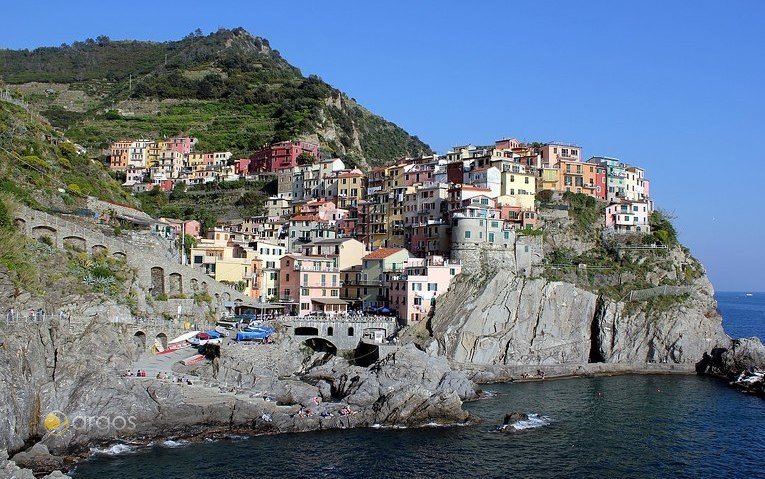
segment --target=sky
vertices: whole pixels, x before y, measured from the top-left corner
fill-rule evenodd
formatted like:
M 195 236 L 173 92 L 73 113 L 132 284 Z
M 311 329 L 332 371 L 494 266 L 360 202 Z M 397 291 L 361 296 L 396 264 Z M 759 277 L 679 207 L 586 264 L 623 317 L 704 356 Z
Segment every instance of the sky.
M 198 28 L 205 33 L 240 26 L 267 40 L 306 75 L 315 73 L 371 110 L 418 136 L 441 154 L 458 143 L 488 144 L 504 136 L 530 141 L 564 141 L 583 146 L 583 156 L 611 156 L 646 169 L 656 206 L 673 214 L 682 241 L 703 262 L 717 291 L 765 291 L 765 215 L 760 217 L 765 189 L 765 1 L 631 1 L 395 1 L 269 1 L 162 2 L 48 1 L 24 2 L 0 0 L 4 20 L 0 35 L 0 48 L 31 48 L 58 45 L 104 34 L 113 39 L 176 40 Z

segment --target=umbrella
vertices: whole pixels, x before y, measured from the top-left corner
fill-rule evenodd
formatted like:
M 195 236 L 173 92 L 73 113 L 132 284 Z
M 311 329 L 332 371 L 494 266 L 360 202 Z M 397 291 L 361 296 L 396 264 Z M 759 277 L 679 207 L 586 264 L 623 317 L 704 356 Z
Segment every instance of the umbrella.
M 389 314 L 392 313 L 392 310 L 386 307 L 383 307 L 379 309 L 378 312 L 385 314 Z

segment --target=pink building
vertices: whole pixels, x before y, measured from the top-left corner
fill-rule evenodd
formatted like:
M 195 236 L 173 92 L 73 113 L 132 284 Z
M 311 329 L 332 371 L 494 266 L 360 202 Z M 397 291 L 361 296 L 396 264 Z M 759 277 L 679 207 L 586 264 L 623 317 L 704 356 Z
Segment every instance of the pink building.
M 501 150 L 510 150 L 521 147 L 521 143 L 517 139 L 513 138 L 504 138 L 506 139 L 497 140 L 495 143 L 495 148 Z
M 325 199 L 320 199 L 316 200 L 312 200 L 304 204 L 301 209 L 301 214 L 311 215 L 315 215 L 321 220 L 334 224 L 348 216 L 348 210 L 342 209 L 338 209 L 333 201 L 329 201 Z
M 247 158 L 239 159 L 234 161 L 234 170 L 236 174 L 241 175 L 247 175 L 249 172 L 249 167 L 251 160 Z
M 337 257 L 313 256 L 294 253 L 281 257 L 279 274 L 280 284 L 280 300 L 292 313 L 302 316 L 312 313 L 342 314 L 347 312 L 347 302 L 340 298 L 340 274 Z
M 571 145 L 556 143 L 551 143 L 540 148 L 540 152 L 543 166 L 548 167 L 554 167 L 558 162 L 560 160 L 582 161 L 581 151 L 581 147 L 575 145 Z
M 319 155 L 318 150 L 318 145 L 302 141 L 285 141 L 272 144 L 256 152 L 251 156 L 250 173 L 269 172 L 274 172 L 288 168 L 293 168 L 299 164 L 298 158 L 304 153 L 318 159 Z
M 426 258 L 410 258 L 403 266 L 402 274 L 391 276 L 388 291 L 390 308 L 396 310 L 399 317 L 407 324 L 425 319 L 436 302 L 436 298 L 447 291 L 453 278 L 462 271 L 459 262 L 447 260 L 440 256 L 431 256 Z
M 187 137 L 176 137 L 172 138 L 165 139 L 166 149 L 177 152 L 183 154 L 188 154 L 192 152 L 194 145 L 199 141 L 195 138 Z

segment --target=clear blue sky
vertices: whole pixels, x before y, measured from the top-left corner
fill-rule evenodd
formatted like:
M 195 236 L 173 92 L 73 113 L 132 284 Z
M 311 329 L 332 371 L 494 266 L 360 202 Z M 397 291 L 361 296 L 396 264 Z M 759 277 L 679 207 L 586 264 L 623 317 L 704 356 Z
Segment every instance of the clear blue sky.
M 647 169 L 657 206 L 675 213 L 681 238 L 706 265 L 717 290 L 765 290 L 765 215 L 761 215 L 765 189 L 765 92 L 765 2 L 761 1 L 489 1 L 322 2 L 310 1 L 219 1 L 209 2 L 179 1 L 84 2 L 4 2 L 0 47 L 23 48 L 61 44 L 105 34 L 114 39 L 176 40 L 198 27 L 207 33 L 221 27 L 242 27 L 265 38 L 305 74 L 317 74 L 373 110 L 420 137 L 440 152 L 461 143 L 485 144 L 505 135 L 532 141 L 569 141 L 582 145 L 585 154 L 614 156 Z

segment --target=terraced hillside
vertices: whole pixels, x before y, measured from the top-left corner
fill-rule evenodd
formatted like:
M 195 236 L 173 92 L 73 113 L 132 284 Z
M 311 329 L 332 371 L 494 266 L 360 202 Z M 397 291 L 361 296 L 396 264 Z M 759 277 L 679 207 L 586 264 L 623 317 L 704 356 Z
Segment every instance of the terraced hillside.
M 0 50 L 0 79 L 75 141 L 97 151 L 112 141 L 123 137 L 175 135 L 183 131 L 201 139 L 199 147 L 208 150 L 230 150 L 240 155 L 273 140 L 300 138 L 318 141 L 329 154 L 342 155 L 349 163 L 364 166 L 378 164 L 398 157 L 431 152 L 428 146 L 396 125 L 368 111 L 343 93 L 314 76 L 305 77 L 264 40 L 240 29 L 222 29 L 205 37 L 198 32 L 178 41 L 160 43 L 136 41 L 112 41 L 105 37 L 67 45 L 18 51 Z

